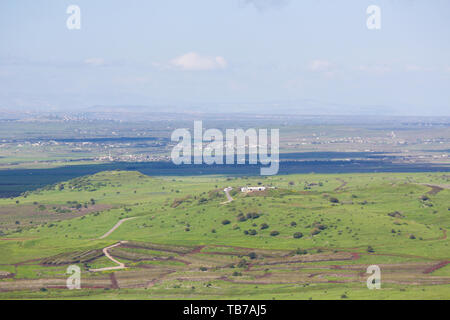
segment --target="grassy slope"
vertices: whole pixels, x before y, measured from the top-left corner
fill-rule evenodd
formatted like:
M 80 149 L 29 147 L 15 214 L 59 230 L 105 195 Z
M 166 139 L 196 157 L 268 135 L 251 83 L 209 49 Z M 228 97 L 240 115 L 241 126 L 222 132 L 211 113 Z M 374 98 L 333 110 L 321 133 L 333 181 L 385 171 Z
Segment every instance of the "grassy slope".
M 386 174 L 300 175 L 230 179 L 215 176 L 199 177 L 151 178 L 135 172 L 103 172 L 74 183 L 67 182 L 63 191 L 51 190 L 32 193 L 25 198 L 1 199 L 0 206 L 27 206 L 37 203 L 48 206 L 63 205 L 69 201 L 88 202 L 93 198 L 99 204 L 111 205 L 111 209 L 68 220 L 57 221 L 3 236 L 14 240 L 0 240 L 0 270 L 9 271 L 12 264 L 50 256 L 64 252 L 105 247 L 120 240 L 132 240 L 182 245 L 217 244 L 256 248 L 276 249 L 315 248 L 345 248 L 351 251 L 364 252 L 370 244 L 375 250 L 375 254 L 368 259 L 375 264 L 387 263 L 399 256 L 403 258 L 436 261 L 449 259 L 449 239 L 442 239 L 444 229 L 450 229 L 449 190 L 444 190 L 434 195 L 428 195 L 431 200 L 423 201 L 419 199 L 431 189 L 419 183 L 448 184 L 447 177 L 438 173 Z M 235 201 L 227 205 L 221 205 L 224 197 L 210 198 L 209 191 L 231 186 L 255 185 L 259 182 L 279 188 L 264 195 L 253 196 L 235 195 Z M 301 286 L 289 289 L 277 288 L 277 298 L 339 298 L 347 285 L 339 285 L 338 288 L 327 288 L 329 295 Z M 388 298 L 415 297 L 414 292 L 431 298 L 438 292 L 445 297 L 450 298 L 448 286 L 441 286 L 435 291 L 416 288 L 406 294 L 393 286 Z M 249 296 L 253 298 L 270 298 L 269 284 L 257 289 L 246 285 L 237 290 L 236 285 L 227 283 L 234 295 Z M 105 240 L 96 240 L 122 218 L 139 217 L 125 223 Z M 239 213 L 260 212 L 259 219 L 238 222 L 236 217 Z M 368 290 L 353 288 L 352 294 L 346 294 L 351 298 L 368 298 Z M 310 236 L 315 221 L 327 226 L 319 235 Z M 139 291 L 121 292 L 121 296 L 139 297 L 144 293 Z M 20 272 L 26 277 L 38 277 L 32 272 L 22 266 Z M 115 297 L 115 293 L 92 292 L 95 297 Z M 191 196 L 174 209 L 172 205 L 175 198 L 182 199 Z M 386 214 L 395 211 L 400 211 L 404 218 L 393 218 Z M 254 236 L 244 235 L 243 230 L 256 229 L 258 234 Z M 303 232 L 304 238 L 293 239 L 293 232 Z M 438 271 L 443 275 L 448 276 L 448 266 Z M 329 201 L 330 197 L 337 197 L 340 203 L 334 204 Z M 268 223 L 269 229 L 260 230 L 260 223 Z M 204 204 L 198 204 L 201 197 L 208 199 Z M 269 234 L 275 230 L 281 234 L 274 237 Z M 222 220 L 230 220 L 231 224 L 223 225 Z M 317 183 L 306 190 L 305 185 Z M 298 226 L 291 226 L 291 222 L 296 222 Z M 175 296 L 186 292 L 174 292 Z M 410 239 L 411 233 L 417 239 Z M 199 299 L 203 292 L 197 292 Z M 11 293 L 5 297 L 15 296 Z

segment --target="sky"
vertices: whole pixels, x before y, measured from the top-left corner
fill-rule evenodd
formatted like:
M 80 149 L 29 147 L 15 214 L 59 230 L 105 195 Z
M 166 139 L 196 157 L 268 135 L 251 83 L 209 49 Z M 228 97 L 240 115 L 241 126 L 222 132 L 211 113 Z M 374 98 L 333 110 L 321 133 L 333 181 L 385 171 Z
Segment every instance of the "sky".
M 450 0 L 249 0 L 126 0 L 1 0 L 0 5 L 0 109 L 55 111 L 86 110 L 93 106 L 145 106 L 152 111 L 180 110 L 190 112 L 253 112 L 315 114 L 361 114 L 450 116 Z M 365 12 L 370 4 L 381 8 L 381 30 L 368 30 L 366 23 L 369 15 Z M 80 30 L 68 30 L 66 23 L 70 15 L 66 11 L 69 5 L 80 6 Z

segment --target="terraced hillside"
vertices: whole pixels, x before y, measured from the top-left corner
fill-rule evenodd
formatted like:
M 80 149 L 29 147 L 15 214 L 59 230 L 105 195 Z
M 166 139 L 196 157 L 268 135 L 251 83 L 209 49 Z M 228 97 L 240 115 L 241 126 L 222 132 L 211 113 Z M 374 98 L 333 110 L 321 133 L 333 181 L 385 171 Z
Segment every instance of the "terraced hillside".
M 82 298 L 203 299 L 208 298 L 239 299 L 371 299 L 450 298 L 450 252 L 447 231 L 450 227 L 450 175 L 441 173 L 290 175 L 267 177 L 234 177 L 214 176 L 154 178 L 130 171 L 108 171 L 59 183 L 10 199 L 0 199 L 0 298 Z M 81 290 L 66 289 L 67 267 L 75 264 L 81 268 Z M 368 265 L 377 265 L 381 268 L 382 290 L 367 290 Z M 266 186 L 264 191 L 241 193 L 240 186 Z M 230 198 L 223 192 L 226 187 Z

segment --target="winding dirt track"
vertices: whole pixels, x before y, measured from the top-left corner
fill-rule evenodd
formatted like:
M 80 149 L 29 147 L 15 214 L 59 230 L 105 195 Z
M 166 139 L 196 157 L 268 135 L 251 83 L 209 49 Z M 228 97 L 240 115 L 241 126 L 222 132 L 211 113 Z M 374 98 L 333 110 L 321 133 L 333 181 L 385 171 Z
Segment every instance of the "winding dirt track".
M 108 250 L 110 249 L 121 245 L 127 243 L 127 241 L 121 241 L 113 245 L 107 247 L 103 249 L 103 252 L 106 257 L 118 265 L 119 266 L 113 267 L 109 267 L 94 269 L 90 269 L 90 271 L 95 272 L 104 271 L 117 270 L 124 269 L 125 265 L 112 257 L 109 253 Z M 107 232 L 102 236 L 98 239 L 103 239 L 107 237 L 119 227 L 123 222 L 137 218 L 135 217 L 130 217 L 132 218 L 128 218 L 122 219 Z M 114 281 L 112 281 L 114 287 Z
M 132 218 L 128 218 L 122 219 L 107 232 L 98 239 L 103 239 L 107 237 L 113 232 L 124 222 L 130 220 L 137 218 L 135 217 L 130 217 Z
M 124 241 L 122 241 L 120 242 L 105 248 L 103 250 L 104 255 L 109 259 L 115 263 L 119 265 L 115 267 L 109 267 L 94 269 L 90 269 L 90 271 L 95 272 L 104 271 L 117 270 L 124 269 L 125 267 L 125 265 L 112 257 L 109 253 L 108 250 L 109 249 L 119 246 L 123 243 L 127 243 Z

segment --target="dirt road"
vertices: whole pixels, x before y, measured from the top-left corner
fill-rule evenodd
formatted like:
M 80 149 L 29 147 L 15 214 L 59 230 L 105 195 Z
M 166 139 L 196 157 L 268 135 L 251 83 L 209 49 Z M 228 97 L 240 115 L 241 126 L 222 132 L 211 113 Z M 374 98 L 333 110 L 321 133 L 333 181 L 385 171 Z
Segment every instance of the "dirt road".
M 130 217 L 132 218 L 128 218 L 122 219 L 107 232 L 98 239 L 103 239 L 107 237 L 113 232 L 124 222 L 130 220 L 137 218 L 135 217 Z
M 443 190 L 446 189 L 450 189 L 450 185 L 443 185 L 425 184 L 420 184 L 431 188 L 432 189 L 428 192 L 427 193 L 431 195 L 433 195 L 437 194 Z
M 229 193 L 233 188 L 232 187 L 228 187 L 224 189 L 224 191 L 228 200 L 224 202 L 220 203 L 222 204 L 226 204 L 232 202 L 234 200 Z
M 115 247 L 119 246 L 123 243 L 126 243 L 126 241 L 122 241 L 120 242 L 105 248 L 103 250 L 104 255 L 109 259 L 115 263 L 119 265 L 114 267 L 109 267 L 94 269 L 90 269 L 89 271 L 93 272 L 108 271 L 113 270 L 117 270 L 124 269 L 125 267 L 125 265 L 112 257 L 109 253 L 108 250 Z

